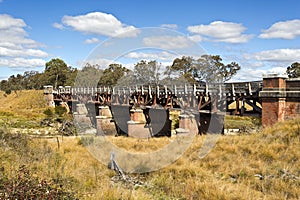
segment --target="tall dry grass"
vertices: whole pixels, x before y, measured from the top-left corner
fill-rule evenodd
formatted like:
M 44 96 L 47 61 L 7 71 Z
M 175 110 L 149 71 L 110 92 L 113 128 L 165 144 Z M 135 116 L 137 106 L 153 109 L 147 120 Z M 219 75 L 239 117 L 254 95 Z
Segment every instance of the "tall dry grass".
M 12 92 L 11 94 L 7 95 L 2 91 L 0 91 L 0 112 L 4 112 L 13 114 L 15 116 L 23 118 L 32 119 L 39 118 L 44 115 L 42 114 L 43 112 L 46 108 L 46 102 L 42 90 L 22 90 L 20 91 Z
M 141 185 L 129 184 L 119 179 L 113 182 L 113 178 L 117 176 L 116 172 L 108 169 L 106 164 L 103 164 L 93 157 L 87 149 L 81 143 L 79 137 L 61 137 L 49 139 L 30 139 L 27 151 L 30 155 L 17 156 L 8 150 L 1 152 L 1 163 L 6 168 L 11 170 L 18 165 L 25 164 L 39 177 L 61 179 L 75 191 L 80 199 L 300 199 L 300 193 L 299 189 L 300 183 L 300 134 L 299 129 L 300 119 L 277 124 L 273 127 L 264 129 L 261 133 L 249 135 L 229 136 L 221 136 L 216 145 L 208 155 L 201 159 L 197 156 L 206 136 L 196 136 L 191 145 L 181 158 L 167 167 L 153 172 L 142 174 L 128 174 L 128 177 L 132 177 L 143 182 Z M 114 144 L 131 151 L 139 152 L 157 150 L 163 144 L 167 144 L 172 139 L 163 137 L 147 140 L 121 137 L 111 138 Z
M 20 165 L 25 165 L 37 177 L 59 181 L 66 189 L 74 191 L 79 199 L 226 199 L 300 199 L 300 118 L 280 123 L 252 134 L 243 134 L 235 136 L 221 136 L 212 151 L 202 159 L 199 158 L 199 150 L 207 136 L 196 136 L 187 150 L 179 159 L 168 166 L 156 171 L 142 174 L 127 174 L 128 178 L 139 180 L 139 184 L 129 183 L 117 178 L 117 173 L 107 168 L 107 163 L 103 164 L 93 157 L 86 147 L 82 143 L 80 137 L 27 138 L 15 137 L 14 142 L 9 142 L 4 138 L 0 138 L 0 159 L 1 173 L 5 173 L 9 177 L 13 177 Z M 122 137 L 111 137 L 107 139 L 120 148 L 133 152 L 149 152 L 156 151 L 174 140 L 174 138 L 152 138 L 148 140 Z M 8 105 L 1 105 L 0 110 L 12 113 L 12 115 L 19 115 L 24 112 L 17 109 L 24 109 L 24 106 L 17 106 L 10 110 Z

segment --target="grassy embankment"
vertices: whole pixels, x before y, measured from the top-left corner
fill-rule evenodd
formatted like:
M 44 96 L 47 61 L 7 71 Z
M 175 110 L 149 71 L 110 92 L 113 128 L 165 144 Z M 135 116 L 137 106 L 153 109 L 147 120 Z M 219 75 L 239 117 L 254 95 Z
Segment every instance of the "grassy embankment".
M 172 164 L 158 171 L 140 175 L 131 173 L 129 176 L 138 180 L 140 184 L 125 183 L 115 178 L 116 173 L 97 161 L 81 143 L 79 137 L 69 137 L 49 139 L 31 139 L 21 134 L 8 137 L 9 130 L 5 129 L 1 132 L 0 159 L 1 164 L 0 183 L 0 197 L 5 189 L 2 184 L 14 179 L 14 183 L 18 183 L 19 170 L 20 166 L 25 166 L 30 172 L 30 179 L 46 180 L 55 186 L 64 188 L 64 191 L 71 191 L 81 199 L 300 199 L 300 193 L 300 144 L 300 119 L 280 123 L 252 134 L 243 134 L 236 136 L 221 136 L 216 145 L 205 158 L 199 160 L 198 153 L 206 136 L 196 136 L 192 144 L 182 157 Z M 39 107 L 36 113 L 27 114 L 23 109 L 31 110 L 30 106 L 24 106 L 25 100 L 19 100 L 19 109 L 3 109 L 3 104 L 8 98 L 15 99 L 22 98 L 21 94 L 17 97 L 0 97 L 1 105 L 1 120 L 4 120 L 6 127 L 19 125 L 26 126 L 26 120 L 34 122 L 44 117 L 42 113 L 45 107 Z M 119 137 L 110 138 L 116 145 L 133 152 L 147 152 L 159 149 L 162 145 L 170 142 L 171 138 L 155 138 L 147 140 Z M 250 122 L 249 118 L 245 119 L 238 117 L 234 117 L 231 122 L 238 121 Z M 9 122 L 16 119 L 24 119 L 21 124 Z M 32 97 L 28 102 L 35 102 Z M 6 117 L 10 112 L 12 116 Z M 39 94 L 35 98 L 40 99 Z M 257 124 L 253 122 L 251 126 Z M 32 107 L 38 104 L 34 103 Z
M 20 91 L 14 92 L 8 96 L 4 92 L 0 91 L 0 126 L 4 126 L 18 128 L 38 128 L 40 120 L 45 117 L 43 113 L 46 108 L 45 100 L 43 96 L 43 91 Z

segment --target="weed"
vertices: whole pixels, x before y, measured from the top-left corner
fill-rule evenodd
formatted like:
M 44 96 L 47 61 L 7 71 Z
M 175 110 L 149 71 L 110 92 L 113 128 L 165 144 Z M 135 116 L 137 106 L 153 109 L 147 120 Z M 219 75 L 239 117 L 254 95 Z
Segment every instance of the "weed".
M 0 186 L 0 199 L 67 199 L 65 200 L 77 199 L 74 193 L 63 186 L 64 182 L 62 181 L 53 180 L 39 179 L 33 176 L 31 172 L 23 164 L 18 170 L 14 177 L 9 178 L 4 175 L 0 176 L 0 182 L 2 183 Z

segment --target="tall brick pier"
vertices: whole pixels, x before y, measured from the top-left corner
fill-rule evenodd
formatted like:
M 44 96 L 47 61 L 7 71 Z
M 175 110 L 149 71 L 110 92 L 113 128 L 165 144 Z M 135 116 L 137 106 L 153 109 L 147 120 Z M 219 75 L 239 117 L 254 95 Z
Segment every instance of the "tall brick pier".
M 286 75 L 269 74 L 263 76 L 263 87 L 262 91 L 260 91 L 259 95 L 262 101 L 262 124 L 264 127 L 273 125 L 274 123 L 282 121 L 293 118 L 300 118 L 300 78 L 288 79 Z

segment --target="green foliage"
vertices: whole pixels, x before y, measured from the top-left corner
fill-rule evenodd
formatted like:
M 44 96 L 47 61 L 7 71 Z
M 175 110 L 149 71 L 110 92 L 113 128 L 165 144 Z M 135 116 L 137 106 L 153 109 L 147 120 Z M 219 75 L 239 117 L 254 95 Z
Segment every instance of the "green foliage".
M 226 65 L 222 62 L 222 58 L 218 55 L 202 55 L 200 58 L 196 59 L 189 57 L 176 58 L 166 72 L 169 76 L 174 73 L 178 78 L 182 77 L 186 79 L 189 83 L 193 84 L 201 81 L 210 82 L 221 82 L 229 80 L 233 76 L 240 70 L 240 66 L 236 63 L 232 62 Z
M 237 63 L 233 62 L 227 65 L 223 64 L 220 56 L 204 55 L 197 59 L 190 57 L 176 58 L 171 66 L 167 67 L 165 71 L 161 71 L 161 64 L 154 60 L 149 62 L 142 60 L 135 64 L 133 72 L 119 64 L 111 64 L 104 70 L 99 69 L 98 65 L 92 65 L 87 62 L 81 71 L 67 65 L 62 59 L 54 58 L 46 63 L 44 72 L 40 73 L 36 71 L 26 71 L 23 75 L 19 74 L 10 76 L 7 80 L 2 80 L 0 83 L 0 90 L 4 91 L 9 94 L 13 91 L 28 89 L 42 89 L 44 85 L 52 85 L 55 89 L 59 86 L 91 87 L 96 87 L 100 85 L 110 86 L 127 84 L 151 84 L 156 85 L 160 83 L 173 81 L 176 74 L 175 79 L 181 79 L 189 82 L 190 83 L 196 83 L 200 81 L 205 81 L 218 80 L 224 81 L 229 80 L 232 76 L 236 74 L 240 67 Z M 161 80 L 163 72 L 167 77 Z
M 42 89 L 44 85 L 52 85 L 55 87 L 60 86 L 70 85 L 74 85 L 75 80 L 78 70 L 67 66 L 63 60 L 57 58 L 53 59 L 46 63 L 45 70 L 42 74 L 37 71 L 26 71 L 23 75 L 19 74 L 10 76 L 7 80 L 2 80 L 0 83 L 0 90 L 5 91 L 7 95 L 12 91 L 22 90 L 27 89 Z
M 288 66 L 286 71 L 288 75 L 289 78 L 296 78 L 300 77 L 300 63 L 296 62 L 292 64 L 290 65 L 292 66 Z
M 9 89 L 5 89 L 5 94 L 9 95 L 10 93 L 11 95 L 11 89 L 7 88 Z
M 62 117 L 65 113 L 66 115 L 67 109 L 64 107 L 60 106 L 56 106 L 55 109 L 55 114 L 56 114 L 60 117 Z
M 58 58 L 55 59 L 53 59 L 46 63 L 44 75 L 47 79 L 45 83 L 47 85 L 53 85 L 55 89 L 56 88 L 59 86 L 65 86 L 68 81 L 68 77 L 69 79 L 72 75 L 72 73 L 77 73 L 77 71 L 70 67 L 68 67 L 66 63 L 62 60 Z
M 51 118 L 55 115 L 54 114 L 51 108 L 47 108 L 43 113 L 48 117 L 46 118 Z
M 99 81 L 99 85 L 109 86 L 113 86 L 117 84 L 120 79 L 127 73 L 130 71 L 130 70 L 124 67 L 120 64 L 110 64 L 107 69 L 104 70 L 102 75 Z
M 73 136 L 77 135 L 77 129 L 70 115 L 67 115 L 67 109 L 64 107 L 60 106 L 56 106 L 54 109 L 48 108 L 44 111 L 44 113 L 46 116 L 46 118 L 40 121 L 40 125 L 43 126 L 47 127 L 48 126 L 53 126 L 57 123 L 59 123 L 58 131 L 61 135 L 68 136 Z
M 134 66 L 134 74 L 135 80 L 137 83 L 154 85 L 158 85 L 161 77 L 159 76 L 161 75 L 160 72 L 161 64 L 156 61 L 151 61 L 147 62 L 143 60 L 139 62 Z
M 157 85 L 161 83 L 161 71 L 160 73 L 161 68 L 161 64 L 154 60 L 155 61 L 149 61 L 141 60 L 141 61 L 135 64 L 133 71 L 131 71 L 125 68 L 123 70 L 124 73 L 120 79 L 118 79 L 118 85 L 123 85 L 121 86 L 128 85 L 134 85 L 138 84 L 151 85 Z
M 5 91 L 8 89 L 9 89 L 9 85 L 7 80 L 2 80 L 0 83 L 0 90 Z
M 188 57 L 184 56 L 181 58 L 177 58 L 174 60 L 172 65 L 168 67 L 166 72 L 165 73 L 169 75 L 173 74 L 177 75 L 178 78 L 183 78 L 189 82 L 190 83 L 196 83 L 196 81 L 193 76 L 193 73 L 196 69 L 194 64 L 193 66 L 193 59 L 192 57 Z
M 75 83 L 76 88 L 77 87 L 97 87 L 98 82 L 103 73 L 98 67 L 98 65 L 92 65 L 88 63 L 86 63 L 82 70 L 78 71 Z

